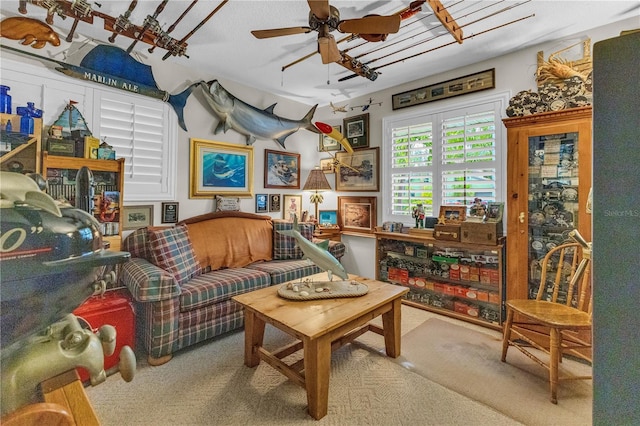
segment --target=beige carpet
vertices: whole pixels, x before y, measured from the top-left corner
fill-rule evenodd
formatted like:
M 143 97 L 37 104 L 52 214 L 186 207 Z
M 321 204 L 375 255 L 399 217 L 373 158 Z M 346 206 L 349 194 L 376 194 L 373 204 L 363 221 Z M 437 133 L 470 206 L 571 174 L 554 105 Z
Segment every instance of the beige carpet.
M 319 421 L 313 420 L 306 412 L 306 395 L 304 390 L 264 363 L 253 369 L 243 366 L 243 332 L 239 331 L 180 352 L 168 363 L 159 367 L 149 367 L 140 354 L 136 376 L 132 382 L 126 384 L 117 374 L 109 377 L 105 383 L 85 389 L 103 425 L 155 425 L 366 425 L 518 425 L 519 423 L 487 406 L 460 395 L 420 375 L 410 371 L 379 353 L 384 351 L 384 342 L 381 336 L 370 333 L 361 336 L 357 344 L 347 345 L 332 354 L 328 415 Z M 403 306 L 402 330 L 404 334 L 435 315 L 419 309 Z M 278 347 L 291 339 L 283 333 L 268 326 L 264 343 L 270 347 Z
M 592 417 L 592 380 L 565 381 L 559 384 L 558 406 L 549 402 L 548 383 L 545 370 L 516 349 L 510 348 L 507 355 L 507 364 L 500 361 L 502 341 L 500 333 L 491 331 L 479 332 L 438 319 L 430 319 L 404 335 L 402 354 L 396 361 L 408 369 L 465 396 L 494 408 L 512 418 L 529 425 L 590 425 Z M 575 375 L 589 375 L 592 368 L 576 361 L 564 360 L 561 368 Z

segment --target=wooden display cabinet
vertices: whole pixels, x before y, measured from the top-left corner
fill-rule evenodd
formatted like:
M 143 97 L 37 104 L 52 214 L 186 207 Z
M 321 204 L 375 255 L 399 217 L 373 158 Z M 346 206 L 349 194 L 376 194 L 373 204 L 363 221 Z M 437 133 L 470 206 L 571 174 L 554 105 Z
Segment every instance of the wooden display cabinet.
M 109 243 L 111 250 L 120 250 L 122 231 L 122 216 L 121 211 L 124 192 L 124 159 L 111 160 L 91 159 L 50 155 L 45 151 L 42 156 L 42 174 L 48 182 L 48 192 L 55 199 L 63 198 L 75 205 L 76 188 L 75 177 L 80 167 L 87 166 L 94 176 L 95 186 L 94 192 L 97 200 L 104 196 L 105 192 L 118 196 L 118 200 L 113 200 L 118 206 L 117 212 L 108 214 L 100 214 L 99 200 L 95 202 L 94 217 L 100 222 L 104 241 Z
M 407 287 L 411 290 L 402 301 L 406 304 L 495 329 L 500 329 L 504 318 L 504 239 L 499 239 L 499 244 L 493 245 L 476 244 L 437 240 L 431 236 L 388 232 L 376 232 L 376 279 Z
M 2 130 L 0 139 L 1 149 L 0 168 L 4 171 L 12 171 L 22 173 L 30 172 L 39 173 L 40 169 L 41 146 L 42 134 L 42 119 L 38 118 L 34 118 L 34 130 L 33 134 L 29 135 L 19 133 L 21 116 L 13 114 L 3 114 L 0 115 L 3 130 L 9 120 L 11 121 L 13 132 L 8 132 Z
M 587 211 L 587 201 L 591 183 L 592 107 L 585 107 L 504 119 L 508 138 L 507 165 L 507 236 L 509 243 L 507 248 L 506 299 L 536 298 L 540 278 L 539 263 L 549 249 L 568 239 L 568 232 L 576 228 L 587 241 L 591 241 L 591 219 Z

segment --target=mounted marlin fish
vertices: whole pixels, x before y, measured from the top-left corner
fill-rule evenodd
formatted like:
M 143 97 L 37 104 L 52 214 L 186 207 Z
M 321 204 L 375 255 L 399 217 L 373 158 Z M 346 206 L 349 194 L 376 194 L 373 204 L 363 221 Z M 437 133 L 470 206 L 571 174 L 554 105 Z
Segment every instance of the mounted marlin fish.
M 240 100 L 223 88 L 217 80 L 195 83 L 203 88 L 207 102 L 220 121 L 213 133 L 225 132 L 230 128 L 246 136 L 246 145 L 252 145 L 258 139 L 270 139 L 276 141 L 281 147 L 285 148 L 285 139 L 292 134 L 303 128 L 316 133 L 321 133 L 312 123 L 312 118 L 318 105 L 313 106 L 301 120 L 293 120 L 281 117 L 273 113 L 276 103 L 263 110 L 259 109 Z
M 348 280 L 348 275 L 342 264 L 328 251 L 329 240 L 325 240 L 320 243 L 315 244 L 308 240 L 299 232 L 297 218 L 294 219 L 293 229 L 290 230 L 278 231 L 280 234 L 293 237 L 304 254 L 302 258 L 307 258 L 320 268 L 327 272 L 330 281 L 332 281 L 332 274 L 334 273 L 344 280 Z

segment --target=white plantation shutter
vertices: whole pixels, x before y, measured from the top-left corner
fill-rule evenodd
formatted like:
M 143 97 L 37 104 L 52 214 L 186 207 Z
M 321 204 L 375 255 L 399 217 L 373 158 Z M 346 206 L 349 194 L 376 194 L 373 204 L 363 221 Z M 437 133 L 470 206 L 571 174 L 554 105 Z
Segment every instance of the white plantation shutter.
M 177 120 L 167 104 L 150 98 L 100 91 L 96 93 L 94 118 L 101 139 L 105 138 L 108 144 L 113 146 L 118 157 L 125 157 L 125 190 L 124 201 L 163 200 L 175 200 L 175 142 L 175 125 Z
M 385 145 L 387 150 L 383 155 L 384 171 L 389 173 L 389 178 L 383 179 L 383 215 L 383 220 L 411 222 L 411 208 L 421 202 L 428 216 L 437 216 L 441 205 L 472 205 L 474 198 L 480 198 L 484 201 L 501 201 L 502 195 L 498 177 L 503 175 L 505 167 L 501 163 L 500 141 L 503 136 L 500 113 L 505 100 L 497 99 L 477 105 L 402 118 L 385 120 Z

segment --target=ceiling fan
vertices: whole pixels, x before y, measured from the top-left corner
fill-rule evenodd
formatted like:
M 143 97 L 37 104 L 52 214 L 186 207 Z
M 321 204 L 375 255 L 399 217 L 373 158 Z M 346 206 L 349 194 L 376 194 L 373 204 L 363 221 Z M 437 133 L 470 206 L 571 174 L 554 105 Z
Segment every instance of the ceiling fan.
M 259 39 L 306 33 L 313 31 L 318 31 L 318 51 L 321 56 L 323 64 L 337 62 L 343 59 L 334 36 L 329 33 L 336 30 L 339 32 L 357 34 L 361 37 L 370 41 L 377 41 L 384 40 L 386 34 L 399 32 L 401 18 L 398 14 L 388 16 L 370 15 L 361 18 L 341 20 L 338 9 L 330 5 L 328 0 L 307 0 L 310 10 L 308 27 L 292 27 L 251 31 L 254 36 Z

